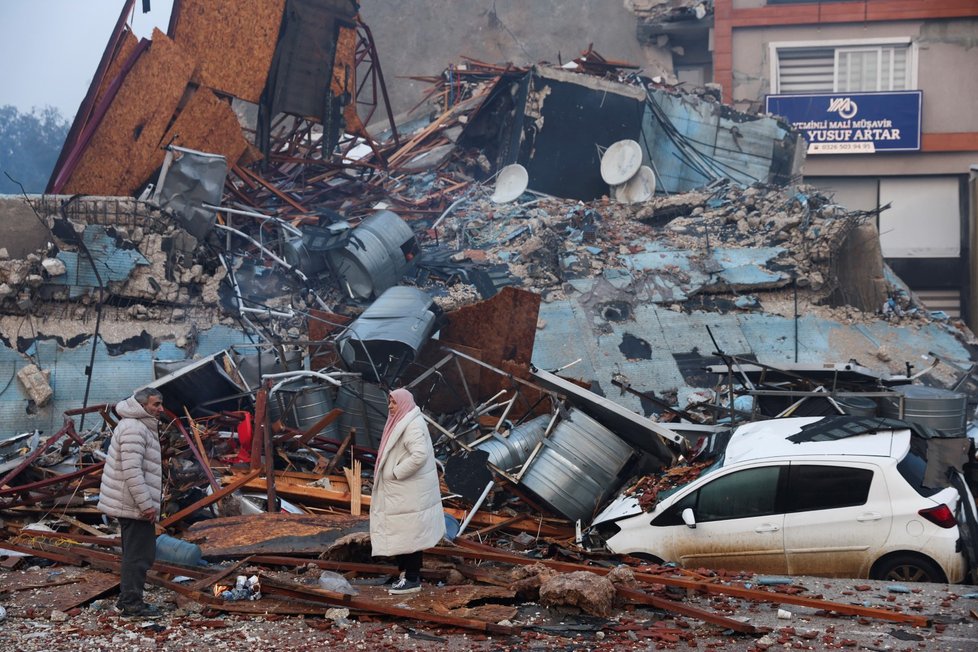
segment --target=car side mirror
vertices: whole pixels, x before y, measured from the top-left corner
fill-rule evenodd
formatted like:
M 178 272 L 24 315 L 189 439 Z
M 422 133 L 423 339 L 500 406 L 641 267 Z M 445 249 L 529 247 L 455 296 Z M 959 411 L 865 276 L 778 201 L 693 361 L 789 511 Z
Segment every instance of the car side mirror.
M 689 528 L 694 529 L 696 528 L 696 522 L 694 514 L 692 508 L 684 508 L 681 513 L 681 517 L 683 521 Z

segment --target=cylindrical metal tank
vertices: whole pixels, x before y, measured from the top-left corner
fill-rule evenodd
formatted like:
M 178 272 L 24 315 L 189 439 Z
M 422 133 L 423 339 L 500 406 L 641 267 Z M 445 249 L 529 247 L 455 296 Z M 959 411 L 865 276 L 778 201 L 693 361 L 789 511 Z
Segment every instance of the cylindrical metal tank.
M 359 445 L 369 446 L 376 449 L 379 445 L 388 414 L 388 403 L 387 392 L 378 385 L 358 380 L 352 383 L 346 383 L 338 389 L 336 406 L 344 411 L 338 422 L 340 441 L 346 438 L 352 428 L 357 428 L 357 441 Z
M 878 409 L 877 403 L 871 397 L 849 396 L 839 397 L 833 399 L 842 409 L 846 415 L 855 416 L 867 416 L 869 417 L 876 416 Z
M 537 443 L 542 440 L 551 416 L 545 414 L 524 423 L 512 429 L 507 436 L 495 434 L 489 439 L 478 444 L 475 448 L 489 452 L 489 461 L 496 466 L 504 470 L 509 470 L 523 463 L 527 458 Z
M 326 386 L 315 384 L 305 384 L 300 381 L 296 383 L 289 383 L 280 388 L 276 393 L 281 411 L 283 424 L 301 431 L 307 430 L 333 409 L 334 404 L 330 391 Z M 337 443 L 341 441 L 338 436 L 338 425 L 335 420 L 325 428 L 318 436 Z
M 588 520 L 604 497 L 618 488 L 619 475 L 634 453 L 632 447 L 596 421 L 579 410 L 571 409 L 568 417 L 559 422 L 537 456 L 532 461 L 520 483 L 548 505 L 571 520 Z
M 966 436 L 967 395 L 949 390 L 921 385 L 902 385 L 890 388 L 904 397 L 904 407 L 903 420 L 937 429 L 953 436 Z M 900 402 L 898 397 L 884 397 L 881 402 L 881 414 L 886 417 L 900 418 Z
M 345 248 L 330 252 L 330 257 L 343 288 L 358 299 L 369 299 L 380 295 L 385 290 L 397 284 L 411 262 L 420 252 L 411 227 L 392 211 L 380 211 L 368 217 L 352 231 L 349 242 Z

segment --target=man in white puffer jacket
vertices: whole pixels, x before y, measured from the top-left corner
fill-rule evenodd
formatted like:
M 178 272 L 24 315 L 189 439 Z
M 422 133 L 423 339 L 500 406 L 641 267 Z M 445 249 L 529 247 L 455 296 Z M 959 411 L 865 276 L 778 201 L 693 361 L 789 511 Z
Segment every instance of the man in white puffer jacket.
M 155 389 L 147 388 L 138 391 L 131 397 L 116 404 L 115 411 L 122 418 L 113 432 L 102 475 L 98 510 L 120 521 L 122 546 L 120 594 L 117 604 L 123 615 L 148 618 L 160 615 L 158 610 L 143 601 L 143 588 L 147 572 L 155 560 L 156 552 L 155 524 L 160 511 L 162 491 L 162 464 L 157 421 L 163 410 L 161 393 Z

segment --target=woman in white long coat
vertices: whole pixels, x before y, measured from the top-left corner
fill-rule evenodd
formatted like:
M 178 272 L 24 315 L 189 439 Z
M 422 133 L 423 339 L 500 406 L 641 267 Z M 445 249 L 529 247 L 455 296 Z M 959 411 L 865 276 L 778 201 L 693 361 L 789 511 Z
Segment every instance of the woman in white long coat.
M 422 551 L 437 544 L 445 533 L 445 522 L 432 442 L 426 423 L 410 392 L 404 389 L 396 389 L 389 394 L 389 414 L 378 451 L 370 509 L 370 535 L 373 556 L 394 556 L 403 575 L 389 590 L 393 595 L 420 591 L 420 571 L 422 563 Z

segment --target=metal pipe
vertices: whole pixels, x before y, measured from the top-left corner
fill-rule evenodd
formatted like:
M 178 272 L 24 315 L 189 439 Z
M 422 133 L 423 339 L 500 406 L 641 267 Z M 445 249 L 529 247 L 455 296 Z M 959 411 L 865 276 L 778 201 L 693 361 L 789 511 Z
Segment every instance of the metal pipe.
M 300 277 L 304 281 L 308 281 L 308 278 L 302 271 L 286 262 L 259 242 L 250 236 L 240 230 L 216 223 L 214 227 L 236 234 L 252 243 L 273 260 Z
M 483 503 L 496 482 L 494 480 L 489 482 L 480 496 L 474 504 L 472 510 L 467 515 L 460 526 L 456 536 L 460 536 L 465 530 L 469 523 Z

